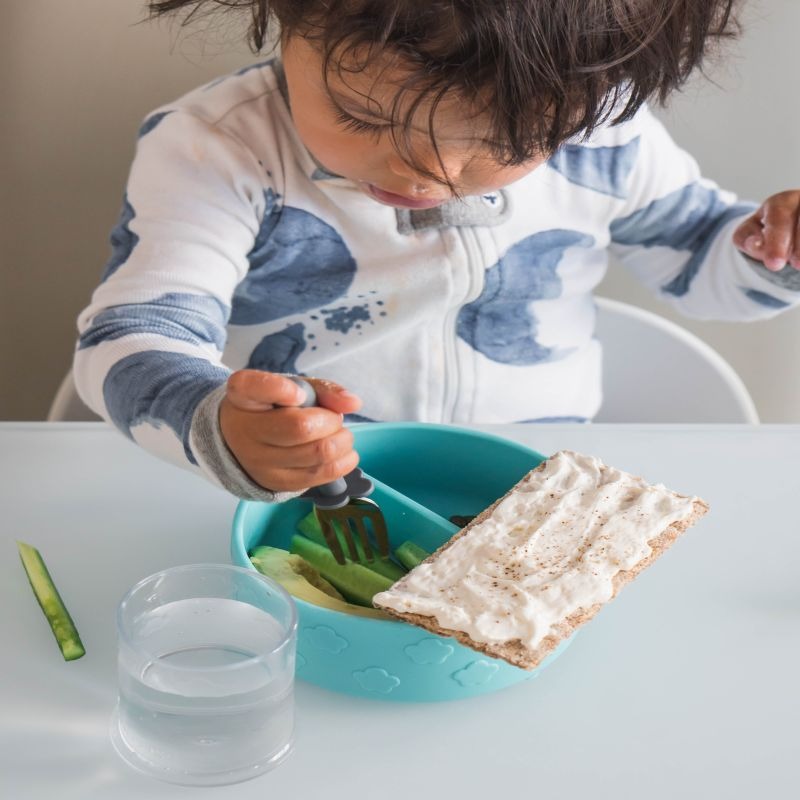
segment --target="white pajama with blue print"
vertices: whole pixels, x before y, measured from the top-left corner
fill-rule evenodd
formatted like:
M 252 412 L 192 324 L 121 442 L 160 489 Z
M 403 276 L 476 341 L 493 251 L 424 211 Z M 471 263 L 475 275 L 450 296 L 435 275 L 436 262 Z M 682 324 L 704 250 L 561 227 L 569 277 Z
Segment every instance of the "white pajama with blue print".
M 687 315 L 708 319 L 751 320 L 768 318 L 800 302 L 800 274 L 789 268 L 773 274 L 741 255 L 732 244 L 732 231 L 753 209 L 701 177 L 694 161 L 677 147 L 646 108 L 629 122 L 600 130 L 585 142 L 565 144 L 547 163 L 500 192 L 425 211 L 398 210 L 376 203 L 349 181 L 325 172 L 303 146 L 292 124 L 278 64 L 268 61 L 202 87 L 150 115 L 141 127 L 119 222 L 111 235 L 112 255 L 89 305 L 80 316 L 74 372 L 79 393 L 90 407 L 152 453 L 198 472 L 242 498 L 284 499 L 252 483 L 227 449 L 219 432 L 218 409 L 229 372 L 244 367 L 334 379 L 363 398 L 362 418 L 455 423 L 489 423 L 591 419 L 601 403 L 601 349 L 593 334 L 595 312 L 592 293 L 605 274 L 609 249 L 652 290 Z

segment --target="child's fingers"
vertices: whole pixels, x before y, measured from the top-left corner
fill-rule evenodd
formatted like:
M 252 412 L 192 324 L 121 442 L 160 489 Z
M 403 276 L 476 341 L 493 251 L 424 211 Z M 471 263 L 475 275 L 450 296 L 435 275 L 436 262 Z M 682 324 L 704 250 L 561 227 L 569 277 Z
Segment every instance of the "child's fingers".
M 340 414 L 321 408 L 306 408 L 288 407 L 265 413 L 246 414 L 237 408 L 238 425 L 252 446 L 261 447 L 268 445 L 280 448 L 291 448 L 319 441 L 336 434 L 343 429 L 342 418 Z
M 227 382 L 226 398 L 233 405 L 241 410 L 254 412 L 270 410 L 276 406 L 298 406 L 305 400 L 305 392 L 285 376 L 258 370 L 245 369 L 232 373 Z
M 275 491 L 291 491 L 306 488 L 335 480 L 357 467 L 358 456 L 352 447 L 352 434 L 344 428 L 338 433 L 314 442 L 292 447 L 279 447 L 261 444 L 249 454 L 247 461 L 247 471 L 254 480 Z
M 273 491 L 297 491 L 331 482 L 351 472 L 358 464 L 358 454 L 352 450 L 341 458 L 312 467 L 290 469 L 282 466 L 278 467 L 272 466 L 262 472 L 258 466 L 252 467 L 247 471 L 255 481 Z
M 293 491 L 328 482 L 344 475 L 355 467 L 359 458 L 352 448 L 352 433 L 342 426 L 342 416 L 325 408 L 307 408 L 289 407 L 254 413 L 234 406 L 226 396 L 221 403 L 219 417 L 221 430 L 226 443 L 245 472 L 257 483 L 264 487 L 277 491 Z
M 735 231 L 733 237 L 734 244 L 747 255 L 762 262 L 769 270 L 778 271 L 784 268 L 787 263 L 800 270 L 800 191 L 787 191 L 772 196 L 765 201 L 755 214 L 745 220 Z
M 259 450 L 265 462 L 278 463 L 289 469 L 315 469 L 348 456 L 353 449 L 353 434 L 348 428 L 341 428 L 334 433 L 316 440 L 293 446 L 276 446 L 263 444 Z
M 789 262 L 792 267 L 800 271 L 800 193 L 798 193 L 798 206 L 796 214 L 796 218 L 794 224 L 794 230 L 793 243 L 789 258 Z
M 762 215 L 764 246 L 763 263 L 769 269 L 777 271 L 784 267 L 792 255 L 797 224 L 797 199 L 792 197 L 793 193 L 786 193 L 781 195 L 777 195 L 764 205 Z
M 734 233 L 733 239 L 735 246 L 752 258 L 761 260 L 763 256 L 764 240 L 762 227 L 759 216 L 753 215 L 740 225 L 738 227 Z
M 336 383 L 326 380 L 308 378 L 309 381 L 313 386 L 317 395 L 317 401 L 318 405 L 340 414 L 353 413 L 361 408 L 362 402 L 358 396 Z
M 308 379 L 316 394 L 316 407 L 298 407 L 306 398 L 306 393 L 286 376 L 255 370 L 239 370 L 229 377 L 224 398 L 220 407 L 220 424 L 225 441 L 243 469 L 257 483 L 275 491 L 295 491 L 329 482 L 351 471 L 358 464 L 358 456 L 353 449 L 353 434 L 343 426 L 342 415 L 361 408 L 360 399 L 337 384 L 319 379 Z
M 242 410 L 251 411 L 266 411 L 278 406 L 299 406 L 305 399 L 305 392 L 287 377 L 274 373 L 246 369 L 235 372 L 229 377 L 227 385 L 227 396 L 231 403 Z M 361 399 L 340 385 L 328 380 L 309 378 L 308 380 L 314 387 L 318 405 L 341 414 L 352 413 L 361 407 Z

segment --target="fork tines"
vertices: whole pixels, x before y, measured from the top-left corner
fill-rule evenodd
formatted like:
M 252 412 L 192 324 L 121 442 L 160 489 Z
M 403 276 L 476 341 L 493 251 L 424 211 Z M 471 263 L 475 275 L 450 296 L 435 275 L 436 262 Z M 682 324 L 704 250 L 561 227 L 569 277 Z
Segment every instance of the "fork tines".
M 335 509 L 315 507 L 315 514 L 320 524 L 324 538 L 330 550 L 339 564 L 345 564 L 345 556 L 337 533 L 337 529 L 341 532 L 349 552 L 349 558 L 357 563 L 363 560 L 371 562 L 375 559 L 374 551 L 376 548 L 380 557 L 385 558 L 389 556 L 390 550 L 387 531 L 383 515 L 377 503 L 366 498 L 352 498 L 346 505 Z M 356 533 L 363 552 L 363 559 L 358 549 L 355 537 Z

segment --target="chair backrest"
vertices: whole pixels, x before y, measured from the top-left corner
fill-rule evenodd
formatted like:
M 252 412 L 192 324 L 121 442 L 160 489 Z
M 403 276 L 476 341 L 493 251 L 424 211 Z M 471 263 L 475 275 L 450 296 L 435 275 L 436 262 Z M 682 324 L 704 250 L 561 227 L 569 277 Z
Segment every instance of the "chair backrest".
M 62 380 L 51 404 L 47 417 L 47 421 L 96 421 L 102 419 L 85 405 L 78 395 L 74 383 L 72 371 L 70 369 Z
M 759 419 L 753 401 L 742 381 L 730 365 L 714 350 L 693 334 L 659 315 L 615 300 L 598 297 L 596 336 L 604 346 L 603 382 L 604 402 L 594 422 L 646 423 L 758 423 Z M 83 421 L 100 419 L 78 397 L 70 370 L 63 380 L 52 403 L 47 420 Z
M 716 351 L 692 333 L 661 316 L 619 301 L 597 297 L 596 335 L 603 347 L 603 382 L 604 402 L 594 422 L 655 423 L 759 423 L 759 418 L 753 400 L 737 373 Z

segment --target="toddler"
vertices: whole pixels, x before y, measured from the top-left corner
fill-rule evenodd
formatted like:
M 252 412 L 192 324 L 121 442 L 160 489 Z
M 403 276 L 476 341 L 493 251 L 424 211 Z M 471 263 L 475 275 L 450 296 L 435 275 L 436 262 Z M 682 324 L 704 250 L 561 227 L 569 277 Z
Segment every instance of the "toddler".
M 241 0 L 162 0 L 148 4 L 153 14 L 243 8 L 251 12 L 254 49 L 262 50 L 269 32 L 279 34 L 281 55 L 200 87 L 148 115 L 141 127 L 110 260 L 89 305 L 80 316 L 74 374 L 79 393 L 88 405 L 149 451 L 197 471 L 241 498 L 281 500 L 350 472 L 358 461 L 345 420 L 415 420 L 444 423 L 497 423 L 592 419 L 601 402 L 601 347 L 593 337 L 593 290 L 604 276 L 609 251 L 661 298 L 689 316 L 729 320 L 765 319 L 800 303 L 799 191 L 776 193 L 759 206 L 740 202 L 701 176 L 694 160 L 676 146 L 645 105 L 649 98 L 664 99 L 700 64 L 711 45 L 735 32 L 731 0 Z M 311 376 L 321 407 L 300 409 L 304 394 L 285 374 Z

